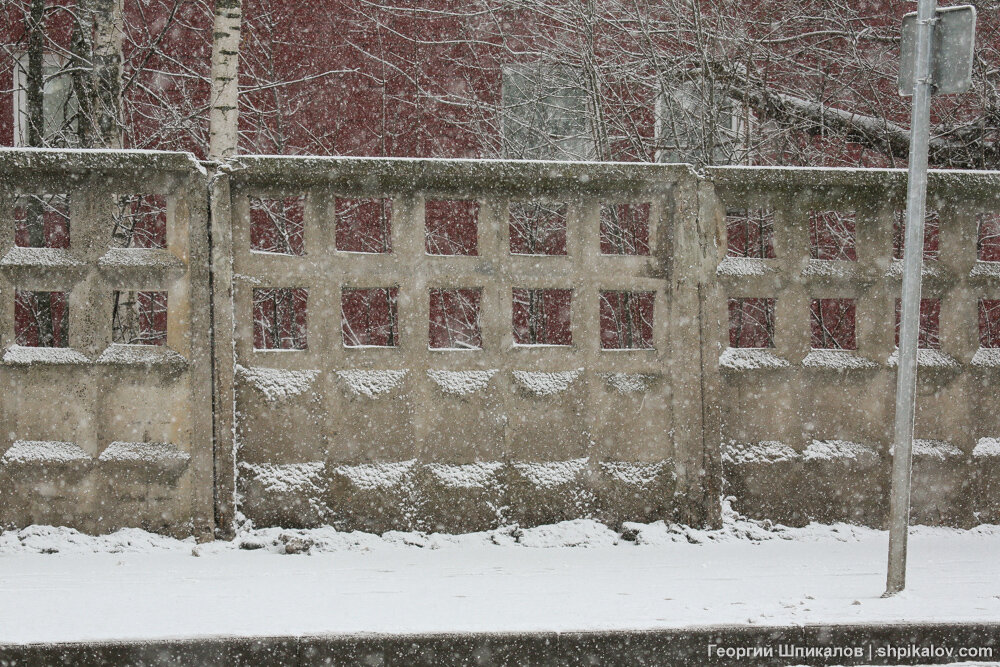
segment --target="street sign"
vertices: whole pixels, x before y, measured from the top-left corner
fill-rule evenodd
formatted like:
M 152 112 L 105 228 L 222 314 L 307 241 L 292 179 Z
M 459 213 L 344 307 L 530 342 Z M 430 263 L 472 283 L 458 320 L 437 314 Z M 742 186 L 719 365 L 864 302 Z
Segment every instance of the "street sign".
M 967 5 L 937 9 L 933 33 L 931 74 L 934 96 L 966 92 L 971 87 L 973 56 L 977 13 L 975 7 Z M 900 95 L 909 96 L 913 93 L 916 40 L 917 12 L 911 12 L 903 17 L 901 41 L 901 55 L 898 86 Z

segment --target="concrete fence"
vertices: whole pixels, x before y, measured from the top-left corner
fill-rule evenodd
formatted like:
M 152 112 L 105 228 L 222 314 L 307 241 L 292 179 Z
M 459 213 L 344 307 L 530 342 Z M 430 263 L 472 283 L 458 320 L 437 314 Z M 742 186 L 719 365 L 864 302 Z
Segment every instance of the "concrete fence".
M 0 339 L 2 346 L 0 414 L 0 519 L 6 527 L 36 523 L 70 525 L 88 531 L 109 531 L 126 525 L 210 537 L 214 528 L 213 494 L 210 281 L 207 229 L 208 222 L 207 173 L 185 154 L 18 151 L 2 150 L 0 154 Z M 166 345 L 131 345 L 114 343 L 112 309 L 116 294 L 137 290 L 167 293 Z M 140 248 L 115 242 L 116 200 L 137 195 L 163 198 L 166 209 L 166 249 Z M 40 294 L 65 308 L 65 316 L 54 318 L 66 330 L 59 348 L 19 345 L 16 301 Z M 30 203 L 54 198 L 59 201 L 45 214 L 69 216 L 69 232 L 68 247 L 16 247 L 16 229 Z
M 708 172 L 723 207 L 756 211 L 773 218 L 773 258 L 732 258 L 720 244 L 717 276 L 728 299 L 773 299 L 773 349 L 725 350 L 719 361 L 723 384 L 715 406 L 722 412 L 726 477 L 740 509 L 749 514 L 787 522 L 850 520 L 881 526 L 887 514 L 895 383 L 894 307 L 900 293 L 902 260 L 892 253 L 906 194 L 905 171 L 717 168 Z M 916 523 L 966 525 L 1000 520 L 997 480 L 1000 424 L 1000 351 L 997 346 L 995 307 L 1000 296 L 1000 264 L 983 247 L 993 248 L 1000 209 L 1000 178 L 993 172 L 931 172 L 929 187 L 930 232 L 926 237 L 917 407 L 912 520 Z M 852 350 L 815 349 L 815 324 L 821 308 L 832 305 L 850 309 Z M 849 221 L 854 233 L 847 252 L 818 252 L 812 221 L 832 212 Z M 718 331 L 718 345 L 726 349 L 730 337 L 724 329 Z
M 735 494 L 738 509 L 753 516 L 792 522 L 846 519 L 878 524 L 884 515 L 893 384 L 893 305 L 899 270 L 892 258 L 893 220 L 905 193 L 902 172 L 721 168 L 698 174 L 686 165 L 612 164 L 250 156 L 204 166 L 182 153 L 0 151 L 0 334 L 4 348 L 0 478 L 0 520 L 7 526 L 55 522 L 94 531 L 133 526 L 201 536 L 228 530 L 239 515 L 261 525 L 462 531 L 590 517 L 609 522 L 668 520 L 709 526 L 719 522 L 719 495 Z M 997 519 L 1000 355 L 977 338 L 980 310 L 1000 296 L 1000 262 L 982 261 L 976 245 L 982 217 L 999 211 L 1000 173 L 935 173 L 930 186 L 941 229 L 927 273 L 928 349 L 923 351 L 914 501 L 919 522 L 962 524 Z M 24 198 L 43 195 L 68 201 L 69 241 L 66 247 L 16 247 Z M 165 243 L 117 243 L 123 196 L 154 196 L 164 203 Z M 165 339 L 122 338 L 118 304 L 132 293 L 166 306 Z M 36 291 L 65 312 L 59 335 L 22 335 Z M 757 253 L 735 253 L 727 232 L 755 220 Z M 841 240 L 811 233 L 810 221 L 837 211 L 845 222 Z M 840 308 L 836 327 L 822 319 Z
M 708 251 L 715 233 L 698 234 L 698 183 L 685 166 L 530 164 L 452 161 L 313 159 L 247 157 L 226 166 L 228 192 L 218 192 L 231 213 L 232 236 L 218 241 L 218 250 L 232 256 L 232 300 L 234 330 L 235 374 L 219 373 L 220 394 L 235 393 L 236 487 L 241 511 L 257 523 L 320 524 L 380 531 L 400 527 L 455 531 L 483 529 L 505 522 L 543 523 L 592 514 L 615 524 L 628 519 L 670 518 L 702 523 L 715 517 L 717 462 L 702 422 L 701 287 L 711 273 Z M 305 349 L 262 349 L 254 296 L 282 289 L 300 290 L 307 304 Z M 512 325 L 518 290 L 561 292 L 568 295 L 569 331 L 562 343 L 517 343 Z M 251 207 L 302 196 L 304 236 L 300 254 L 252 251 Z M 514 254 L 510 236 L 512 211 L 538 201 L 565 219 L 564 255 Z M 373 345 L 343 333 L 349 300 L 365 289 L 395 296 L 393 344 Z M 351 209 L 385 200 L 391 201 L 388 252 L 358 252 L 335 233 Z M 647 225 L 635 254 L 602 254 L 600 229 L 614 206 L 641 209 Z M 647 304 L 630 342 L 602 338 L 601 318 L 620 295 L 644 295 Z M 433 247 L 427 237 L 435 216 L 464 215 L 465 228 L 438 231 L 452 246 Z M 454 315 L 440 304 L 453 294 L 468 300 L 449 305 L 460 312 L 452 339 L 437 334 Z M 670 264 L 680 259 L 689 268 L 683 281 L 670 281 Z

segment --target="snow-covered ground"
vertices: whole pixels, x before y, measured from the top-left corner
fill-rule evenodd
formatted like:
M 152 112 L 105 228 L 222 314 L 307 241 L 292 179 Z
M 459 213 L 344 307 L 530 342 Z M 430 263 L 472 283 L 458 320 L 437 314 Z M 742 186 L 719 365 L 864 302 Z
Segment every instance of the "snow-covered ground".
M 0 534 L 0 643 L 175 637 L 427 632 L 646 629 L 732 624 L 792 624 L 927 621 L 996 621 L 1000 614 L 1000 526 L 985 526 L 969 531 L 915 527 L 911 541 L 908 591 L 892 599 L 883 599 L 887 533 L 846 525 L 782 528 L 746 521 L 728 512 L 723 530 L 701 531 L 661 524 L 630 524 L 624 537 L 595 522 L 577 521 L 525 530 L 507 529 L 462 536 L 391 533 L 381 536 L 324 529 L 304 531 L 270 529 L 243 533 L 234 541 L 199 545 L 133 530 L 92 538 L 67 529 L 39 527 Z

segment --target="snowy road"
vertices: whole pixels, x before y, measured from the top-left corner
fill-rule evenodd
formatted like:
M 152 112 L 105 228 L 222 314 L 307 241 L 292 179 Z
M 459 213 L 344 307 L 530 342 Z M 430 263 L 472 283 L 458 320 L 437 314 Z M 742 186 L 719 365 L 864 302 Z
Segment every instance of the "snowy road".
M 590 547 L 495 545 L 496 534 L 437 540 L 414 536 L 320 539 L 312 554 L 286 555 L 264 549 L 242 550 L 229 543 L 202 545 L 194 558 L 191 544 L 158 538 L 145 544 L 133 535 L 126 553 L 72 553 L 89 549 L 51 538 L 59 554 L 27 553 L 9 532 L 0 543 L 0 643 L 146 638 L 343 633 L 416 633 L 497 631 L 647 629 L 728 624 L 801 624 L 1000 620 L 1000 529 L 988 527 L 969 532 L 919 528 L 911 541 L 909 590 L 895 599 L 883 599 L 887 534 L 863 529 L 804 529 L 762 542 L 734 539 L 698 544 L 660 539 L 650 530 L 643 545 L 614 541 L 614 535 L 581 523 L 558 533 L 525 532 L 522 544 L 571 544 L 575 529 Z

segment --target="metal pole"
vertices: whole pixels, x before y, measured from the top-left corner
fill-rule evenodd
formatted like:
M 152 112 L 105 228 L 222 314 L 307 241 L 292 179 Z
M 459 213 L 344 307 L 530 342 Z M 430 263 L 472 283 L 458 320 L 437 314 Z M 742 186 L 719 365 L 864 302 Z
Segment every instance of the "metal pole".
M 936 0 L 919 0 L 918 7 L 911 120 L 911 141 L 910 145 L 900 334 L 899 341 L 889 525 L 890 529 L 886 597 L 902 591 L 905 585 L 908 527 L 909 520 L 913 430 L 916 386 L 919 321 L 929 134 L 930 97 L 932 92 L 931 67 L 933 30 L 936 12 Z

